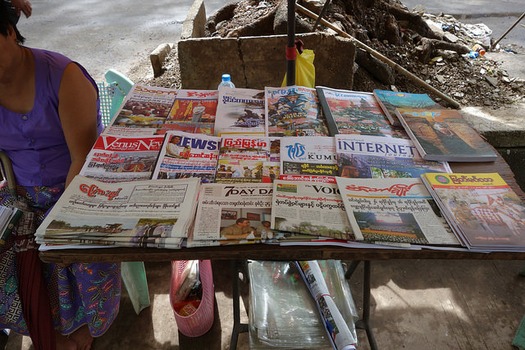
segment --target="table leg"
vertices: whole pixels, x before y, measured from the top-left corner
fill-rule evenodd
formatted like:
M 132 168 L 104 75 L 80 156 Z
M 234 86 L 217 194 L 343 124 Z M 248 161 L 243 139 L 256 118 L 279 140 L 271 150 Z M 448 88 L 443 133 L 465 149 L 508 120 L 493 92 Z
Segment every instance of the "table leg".
M 232 291 L 233 313 L 234 322 L 232 332 L 230 344 L 230 349 L 236 349 L 237 347 L 238 338 L 240 333 L 248 332 L 248 324 L 242 323 L 240 321 L 240 285 L 239 272 L 242 271 L 245 282 L 248 279 L 247 270 L 241 270 L 244 265 L 245 267 L 246 261 L 244 260 L 234 260 L 231 261 L 232 281 Z
M 364 263 L 363 290 L 363 314 L 361 319 L 356 322 L 356 329 L 362 329 L 366 331 L 367 337 L 371 350 L 378 350 L 377 344 L 370 325 L 370 308 L 371 294 L 370 290 L 371 280 L 371 262 L 367 260 Z M 352 261 L 351 265 L 350 265 L 345 273 L 345 278 L 349 279 L 350 278 L 360 262 L 361 261 Z

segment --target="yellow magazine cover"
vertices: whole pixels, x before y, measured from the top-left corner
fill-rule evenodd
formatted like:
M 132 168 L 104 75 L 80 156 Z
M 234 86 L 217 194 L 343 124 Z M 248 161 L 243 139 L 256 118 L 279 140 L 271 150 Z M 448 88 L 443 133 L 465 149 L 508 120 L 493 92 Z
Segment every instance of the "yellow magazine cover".
M 441 173 L 426 173 L 421 176 L 423 181 L 436 201 L 450 225 L 467 248 L 491 251 L 525 251 L 525 206 L 518 196 L 498 173 L 457 173 L 453 174 Z

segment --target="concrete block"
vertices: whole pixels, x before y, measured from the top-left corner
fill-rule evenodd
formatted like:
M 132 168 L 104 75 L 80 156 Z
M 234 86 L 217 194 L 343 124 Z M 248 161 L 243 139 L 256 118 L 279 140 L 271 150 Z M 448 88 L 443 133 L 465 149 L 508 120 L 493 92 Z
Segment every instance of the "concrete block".
M 154 74 L 154 78 L 160 76 L 163 72 L 163 68 L 164 62 L 167 56 L 170 52 L 174 44 L 165 43 L 158 46 L 150 55 L 150 59 Z
M 230 73 L 232 80 L 238 87 L 243 87 L 244 76 L 243 65 L 238 48 L 238 43 L 236 38 L 207 38 L 201 38 L 181 40 L 178 43 L 178 59 L 180 67 L 181 81 L 182 88 L 187 89 L 200 89 L 211 90 L 216 89 L 221 79 L 222 73 Z
M 287 40 L 287 35 L 231 38 L 202 38 L 181 40 L 178 44 L 178 56 L 181 74 L 181 83 L 183 88 L 202 89 L 215 89 L 223 73 L 229 73 L 237 87 L 263 88 L 267 86 L 280 86 L 284 77 L 287 65 L 285 55 Z M 304 43 L 304 49 L 313 49 L 315 53 L 316 85 L 321 85 L 344 89 L 351 89 L 353 82 L 353 73 L 352 69 L 355 57 L 355 47 L 350 40 L 322 33 L 310 33 L 297 35 Z
M 181 34 L 181 39 L 197 38 L 205 36 L 206 14 L 204 0 L 195 0 L 189 10 L 186 18 L 183 24 Z

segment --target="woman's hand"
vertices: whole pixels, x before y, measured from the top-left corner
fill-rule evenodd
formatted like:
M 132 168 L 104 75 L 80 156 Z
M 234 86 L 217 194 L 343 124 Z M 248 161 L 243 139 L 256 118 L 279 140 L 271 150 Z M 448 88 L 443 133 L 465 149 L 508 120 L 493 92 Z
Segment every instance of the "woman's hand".
M 27 18 L 31 16 L 32 12 L 32 5 L 30 1 L 28 0 L 11 0 L 11 2 L 12 6 L 16 9 L 18 17 L 19 15 L 20 17 L 20 13 L 23 13 L 26 17 Z

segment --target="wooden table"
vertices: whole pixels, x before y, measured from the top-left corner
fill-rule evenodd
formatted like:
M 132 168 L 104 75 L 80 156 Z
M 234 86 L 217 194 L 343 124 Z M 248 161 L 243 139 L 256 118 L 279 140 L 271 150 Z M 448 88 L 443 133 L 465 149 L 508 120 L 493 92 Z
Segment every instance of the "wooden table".
M 163 261 L 201 259 L 234 260 L 254 259 L 263 260 L 299 260 L 312 259 L 375 260 L 400 259 L 514 259 L 525 260 L 525 252 L 502 252 L 480 253 L 465 251 L 408 250 L 392 249 L 359 249 L 330 246 L 280 246 L 260 244 L 249 244 L 243 245 L 175 249 L 137 248 L 78 249 L 56 250 L 41 252 L 40 256 L 43 261 L 67 264 L 75 262 L 88 262 L 151 261 Z M 525 194 L 516 182 L 512 170 L 500 155 L 495 162 L 475 163 L 450 163 L 454 172 L 478 173 L 487 172 L 498 172 L 520 197 L 525 201 Z
M 262 244 L 238 245 L 174 249 L 130 248 L 83 249 L 54 250 L 41 252 L 40 256 L 43 261 L 67 264 L 75 262 L 108 262 L 139 261 L 156 262 L 176 260 L 192 260 L 203 259 L 226 260 L 232 261 L 233 304 L 234 322 L 230 345 L 232 349 L 236 348 L 239 333 L 248 331 L 248 325 L 240 323 L 239 288 L 238 269 L 242 261 L 250 259 L 257 260 L 321 260 L 328 259 L 349 260 L 353 261 L 345 276 L 350 277 L 359 262 L 364 262 L 363 293 L 363 311 L 361 319 L 356 324 L 357 329 L 365 329 L 371 349 L 378 349 L 369 323 L 370 315 L 370 296 L 371 260 L 408 259 L 460 259 L 483 260 L 525 260 L 525 252 L 473 252 L 466 249 L 460 250 L 439 250 L 425 249 L 419 250 L 393 249 L 353 248 L 326 245 L 314 246 L 282 246 Z M 501 156 L 495 162 L 481 163 L 450 163 L 454 172 L 476 173 L 491 172 L 498 172 L 521 198 L 525 200 L 525 195 L 518 185 L 510 168 Z

